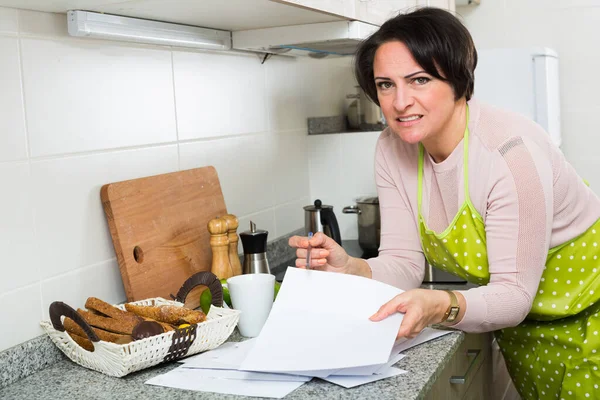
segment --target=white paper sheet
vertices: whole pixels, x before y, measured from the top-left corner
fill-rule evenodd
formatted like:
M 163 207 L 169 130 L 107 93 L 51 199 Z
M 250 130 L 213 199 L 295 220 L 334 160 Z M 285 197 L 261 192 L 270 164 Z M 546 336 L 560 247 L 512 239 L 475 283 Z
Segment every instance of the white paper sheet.
M 215 349 L 186 358 L 180 361 L 184 367 L 200 369 L 205 368 L 212 369 L 235 370 L 239 370 L 241 364 L 256 341 L 256 337 L 242 342 L 228 342 Z M 315 377 L 324 378 L 339 371 L 339 369 L 334 369 L 330 370 L 304 371 L 281 371 L 282 374 L 296 375 L 308 377 Z
M 378 310 L 380 306 L 402 292 L 402 290 L 370 279 L 348 275 L 289 267 L 269 317 L 255 344 L 242 364 L 241 370 L 272 372 L 285 371 L 289 372 L 344 368 L 387 363 L 396 335 L 402 320 L 403 314 L 395 314 L 380 322 L 372 322 L 368 318 Z
M 147 384 L 189 390 L 246 396 L 250 396 L 276 398 L 282 398 L 296 389 L 301 386 L 305 382 L 283 381 L 241 380 L 216 378 L 199 376 L 197 372 L 202 370 L 179 367 L 165 374 L 160 375 L 145 382 Z
M 372 375 L 368 376 L 333 376 L 323 379 L 325 380 L 338 385 L 342 386 L 346 388 L 350 388 L 358 386 L 364 384 L 373 382 L 379 380 L 407 373 L 408 371 L 403 370 L 393 367 L 386 367 L 381 374 Z
M 285 381 L 306 382 L 310 381 L 313 377 L 305 376 L 275 373 L 255 372 L 221 369 L 217 369 L 193 368 L 195 372 L 194 376 L 198 377 L 226 379 L 245 380 L 279 381 Z M 179 368 L 189 368 L 184 365 Z
M 403 354 L 396 354 L 391 356 L 389 362 L 384 365 L 375 371 L 375 374 L 383 374 L 390 368 L 395 364 L 404 358 L 406 356 Z
M 400 360 L 406 356 L 402 354 L 392 353 L 387 363 L 375 365 L 342 369 L 337 371 L 329 376 L 368 376 L 379 373 L 377 371 L 384 371 L 391 367 Z
M 186 358 L 181 361 L 185 367 L 192 368 L 232 369 L 237 371 L 240 367 L 242 362 L 245 358 L 256 342 L 256 337 L 242 342 L 227 342 L 215 349 Z
M 417 336 L 411 339 L 401 339 L 394 344 L 392 351 L 392 353 L 400 353 L 418 345 L 437 338 L 454 332 L 456 331 L 451 331 L 435 329 L 427 327 Z

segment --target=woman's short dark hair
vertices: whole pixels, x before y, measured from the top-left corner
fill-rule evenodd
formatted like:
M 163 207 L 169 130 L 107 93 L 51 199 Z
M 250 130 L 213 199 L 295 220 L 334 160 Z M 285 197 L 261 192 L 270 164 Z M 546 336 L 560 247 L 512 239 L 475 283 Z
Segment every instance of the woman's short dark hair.
M 474 72 L 477 62 L 477 53 L 471 35 L 459 19 L 449 12 L 438 8 L 430 7 L 424 7 L 408 13 L 399 15 L 387 21 L 373 34 L 367 39 L 361 43 L 355 55 L 354 64 L 355 76 L 362 89 L 375 103 L 379 105 L 374 77 L 374 60 L 376 51 L 382 44 L 393 41 L 399 41 L 405 44 L 418 64 L 429 74 L 436 78 L 448 82 L 454 90 L 455 100 L 465 97 L 469 101 L 474 91 Z

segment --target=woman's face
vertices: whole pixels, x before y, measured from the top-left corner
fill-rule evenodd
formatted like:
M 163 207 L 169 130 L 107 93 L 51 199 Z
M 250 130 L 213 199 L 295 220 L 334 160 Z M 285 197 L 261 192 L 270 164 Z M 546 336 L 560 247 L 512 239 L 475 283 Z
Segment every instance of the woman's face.
M 411 144 L 434 138 L 443 132 L 455 109 L 454 92 L 449 84 L 430 75 L 417 63 L 404 43 L 397 41 L 393 41 L 382 44 L 376 52 L 374 60 L 374 76 L 377 89 L 378 99 L 383 113 L 389 126 L 402 140 Z

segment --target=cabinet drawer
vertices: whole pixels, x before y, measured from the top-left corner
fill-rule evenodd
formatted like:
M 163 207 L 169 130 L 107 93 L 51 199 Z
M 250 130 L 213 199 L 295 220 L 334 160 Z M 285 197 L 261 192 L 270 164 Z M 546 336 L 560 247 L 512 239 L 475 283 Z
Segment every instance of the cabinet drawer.
M 489 362 L 491 351 L 492 333 L 485 333 L 483 334 L 466 334 L 465 339 L 434 384 L 432 388 L 425 398 L 429 400 L 458 399 L 462 399 L 466 394 L 468 389 L 476 380 L 480 381 L 482 379 L 489 380 L 489 382 L 483 382 L 484 387 L 488 387 L 491 383 L 491 375 L 483 371 L 479 374 L 482 363 Z

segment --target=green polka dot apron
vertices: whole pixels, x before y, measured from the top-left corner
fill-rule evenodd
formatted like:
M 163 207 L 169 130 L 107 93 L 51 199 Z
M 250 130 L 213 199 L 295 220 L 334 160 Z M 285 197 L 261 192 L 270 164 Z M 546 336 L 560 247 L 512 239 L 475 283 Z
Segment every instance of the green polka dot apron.
M 600 399 L 600 261 L 600 219 L 579 237 L 549 250 L 544 270 L 532 308 L 525 321 L 516 327 L 499 330 L 495 334 L 514 384 L 523 399 Z M 440 233 L 430 230 L 421 214 L 424 148 L 419 144 L 418 177 L 418 214 L 421 243 L 426 259 L 430 265 L 453 274 L 473 283 L 483 285 L 488 283 L 490 278 L 486 247 L 485 225 L 483 219 L 470 201 L 468 181 L 468 153 L 469 133 L 467 125 L 464 135 L 464 179 L 465 201 L 446 230 Z

